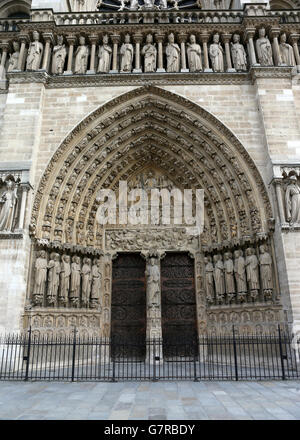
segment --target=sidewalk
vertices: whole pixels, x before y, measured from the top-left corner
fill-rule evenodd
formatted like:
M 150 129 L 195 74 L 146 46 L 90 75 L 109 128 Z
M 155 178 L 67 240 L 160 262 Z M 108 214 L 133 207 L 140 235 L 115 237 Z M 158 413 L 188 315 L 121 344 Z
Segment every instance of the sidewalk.
M 245 420 L 300 420 L 300 381 L 248 382 L 219 382 L 188 382 L 94 383 L 22 382 L 0 382 L 0 420 L 102 420 Z

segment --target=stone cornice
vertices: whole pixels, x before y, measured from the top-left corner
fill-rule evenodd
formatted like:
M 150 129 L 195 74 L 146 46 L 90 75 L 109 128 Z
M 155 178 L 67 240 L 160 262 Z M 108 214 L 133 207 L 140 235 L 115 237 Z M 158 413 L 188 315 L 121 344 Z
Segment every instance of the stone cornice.
M 250 75 L 253 82 L 257 79 L 260 78 L 292 78 L 293 71 L 293 67 L 251 67 L 250 70 Z

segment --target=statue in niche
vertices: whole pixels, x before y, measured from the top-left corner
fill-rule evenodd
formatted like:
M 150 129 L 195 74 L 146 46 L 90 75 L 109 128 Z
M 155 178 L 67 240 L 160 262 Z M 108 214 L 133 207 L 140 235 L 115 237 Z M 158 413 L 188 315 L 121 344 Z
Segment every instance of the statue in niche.
M 261 283 L 264 295 L 267 299 L 272 299 L 273 288 L 272 275 L 272 259 L 270 255 L 266 250 L 266 249 L 265 245 L 261 245 L 259 248 L 260 253 L 259 260 L 260 265 Z
M 208 256 L 204 258 L 205 270 L 205 280 L 206 298 L 209 304 L 214 302 L 214 269 L 213 265 L 211 261 L 211 258 L 212 257 Z
M 153 38 L 152 34 L 148 34 L 146 38 L 146 45 L 144 45 L 141 52 L 144 57 L 144 71 L 145 73 L 150 72 L 155 72 L 156 68 L 157 53 L 157 49 L 153 43 Z
M 218 302 L 222 304 L 224 296 L 225 292 L 224 273 L 224 267 L 221 255 L 214 255 L 213 259 L 214 263 L 214 277 L 216 292 L 216 297 Z
M 147 281 L 147 289 L 148 303 L 149 305 L 154 304 L 159 304 L 160 298 L 160 276 L 159 259 L 155 257 L 151 257 L 147 262 L 146 269 L 145 273 Z
M 224 62 L 223 55 L 224 51 L 219 40 L 219 34 L 217 33 L 213 35 L 213 42 L 210 46 L 209 51 L 211 61 L 213 70 L 215 72 L 224 72 Z
M 96 308 L 99 303 L 100 299 L 101 290 L 102 282 L 102 277 L 100 269 L 100 259 L 94 259 L 93 262 L 92 270 L 91 274 L 92 278 L 91 299 L 91 308 Z
M 132 70 L 133 54 L 133 50 L 134 52 L 133 46 L 130 42 L 130 35 L 126 33 L 125 37 L 125 41 L 122 45 L 120 50 L 121 58 L 121 67 L 120 71 L 123 72 L 131 72 Z
M 234 266 L 232 258 L 232 253 L 228 252 L 224 254 L 224 268 L 225 282 L 226 292 L 229 302 L 232 301 L 235 295 L 235 291 L 234 272 Z
M 81 271 L 80 264 L 80 257 L 76 256 L 73 256 L 72 260 L 71 269 L 71 282 L 70 295 L 70 299 L 73 305 L 77 307 L 79 306 L 80 288 L 80 269 Z
M 246 249 L 246 258 L 245 260 L 247 279 L 250 290 L 251 298 L 256 299 L 258 295 L 260 286 L 259 287 L 259 282 L 258 259 L 253 248 L 250 248 Z
M 159 8 L 162 9 L 168 9 L 167 0 L 159 0 Z
M 15 41 L 13 43 L 13 48 L 14 52 L 11 54 L 10 54 L 7 71 L 10 72 L 18 69 L 18 64 L 20 53 L 20 46 L 19 42 Z
M 85 44 L 85 37 L 81 36 L 80 35 L 79 41 L 79 45 L 75 53 L 75 62 L 74 73 L 77 74 L 85 74 L 87 70 L 89 52 L 89 48 Z
M 256 42 L 256 48 L 258 59 L 259 62 L 261 66 L 273 66 L 272 51 L 271 43 L 266 35 L 265 29 L 260 27 L 259 32 L 259 37 Z
M 110 69 L 111 59 L 112 50 L 111 46 L 108 45 L 108 35 L 104 35 L 103 38 L 103 44 L 99 47 L 99 51 L 98 54 L 99 60 L 97 72 L 100 73 L 108 73 Z
M 48 304 L 54 304 L 57 297 L 59 283 L 60 267 L 59 254 L 55 253 L 51 253 L 50 258 L 50 260 L 48 264 L 48 283 L 47 300 Z
M 16 184 L 13 179 L 8 178 L 6 181 L 6 190 L 2 194 L 0 200 L 0 231 L 6 231 L 11 232 L 14 226 L 14 221 L 17 203 L 18 198 L 17 193 L 17 189 Z
M 70 285 L 71 266 L 70 262 L 71 260 L 69 255 L 64 254 L 62 257 L 61 267 L 60 278 L 60 291 L 59 298 L 61 302 L 65 304 L 67 303 Z
M 35 275 L 34 279 L 33 298 L 35 305 L 42 305 L 45 292 L 46 283 L 47 275 L 47 255 L 46 251 L 42 250 L 37 254 L 37 258 L 35 264 Z
M 168 37 L 168 43 L 166 47 L 167 64 L 167 68 L 166 71 L 169 72 L 179 72 L 180 64 L 180 49 L 178 45 L 174 41 L 174 35 L 172 32 Z
M 187 43 L 187 51 L 188 63 L 190 72 L 195 72 L 202 71 L 201 50 L 201 49 L 200 45 L 196 43 L 196 39 L 195 35 L 190 35 L 190 42 Z
M 53 47 L 52 60 L 52 74 L 58 75 L 59 74 L 63 74 L 64 70 L 65 61 L 67 53 L 67 49 L 66 48 L 64 43 L 63 45 L 63 36 L 59 35 L 57 38 L 57 45 Z
M 234 263 L 234 270 L 237 288 L 238 297 L 241 302 L 245 301 L 247 293 L 246 273 L 245 272 L 245 260 L 243 256 L 243 252 L 240 250 L 236 250 L 234 253 L 235 260 Z
M 238 34 L 234 34 L 233 37 L 233 42 L 231 42 L 231 50 L 233 65 L 237 72 L 238 71 L 246 71 L 247 69 L 247 62 L 246 53 L 244 47 L 240 42 L 240 35 Z
M 285 33 L 284 33 L 280 35 L 280 42 L 279 46 L 282 62 L 282 63 L 287 65 L 290 66 L 295 66 L 296 64 L 294 54 L 293 47 L 287 43 L 286 44 L 287 38 L 287 37 Z
M 29 46 L 26 64 L 26 70 L 29 71 L 37 71 L 40 67 L 43 51 L 43 45 L 39 40 L 39 34 L 36 30 L 33 33 L 33 39 L 34 41 L 29 44 Z
M 294 174 L 288 177 L 288 185 L 286 189 L 285 195 L 285 199 L 286 211 L 287 221 L 292 225 L 296 223 L 300 224 L 300 188 L 297 182 L 297 178 Z M 0 231 L 1 229 L 1 220 L 0 222 Z
M 81 272 L 82 274 L 82 301 L 83 305 L 87 306 L 89 301 L 91 288 L 91 279 L 92 281 L 91 272 L 91 262 L 90 258 L 84 258 L 83 260 L 83 264 Z

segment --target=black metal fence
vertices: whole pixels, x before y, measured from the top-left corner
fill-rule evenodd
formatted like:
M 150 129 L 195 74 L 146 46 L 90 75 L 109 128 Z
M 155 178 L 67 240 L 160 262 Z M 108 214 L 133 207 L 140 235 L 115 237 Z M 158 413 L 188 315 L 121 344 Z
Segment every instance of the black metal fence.
M 63 338 L 42 336 L 33 336 L 31 330 L 21 335 L 8 335 L 0 338 L 0 380 L 108 381 L 118 381 L 195 380 L 280 380 L 300 378 L 299 345 L 296 337 L 279 329 L 277 335 L 237 335 L 233 329 L 232 335 L 201 336 L 196 343 L 181 343 L 167 344 L 158 339 L 145 341 L 143 344 L 135 345 L 95 337 L 83 338 L 77 335 L 75 329 L 72 336 Z

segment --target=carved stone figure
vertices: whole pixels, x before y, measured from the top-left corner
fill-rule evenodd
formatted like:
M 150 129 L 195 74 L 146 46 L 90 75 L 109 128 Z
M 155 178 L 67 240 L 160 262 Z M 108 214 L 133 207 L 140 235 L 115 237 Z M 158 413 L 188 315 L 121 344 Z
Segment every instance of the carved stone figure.
M 19 42 L 15 41 L 14 40 L 13 45 L 14 52 L 11 54 L 9 59 L 7 71 L 10 72 L 18 69 L 18 64 L 20 53 L 20 46 Z
M 230 301 L 234 298 L 235 292 L 234 271 L 234 266 L 231 253 L 228 252 L 224 254 L 224 269 L 225 281 L 226 293 L 229 301 Z
M 94 259 L 92 269 L 91 275 L 92 277 L 91 300 L 91 308 L 96 308 L 99 303 L 101 291 L 102 281 L 102 277 L 100 269 L 100 259 Z
M 214 277 L 216 292 L 217 301 L 222 304 L 224 296 L 225 292 L 224 273 L 224 267 L 221 255 L 214 255 L 213 259 L 214 263 Z
M 294 54 L 293 47 L 287 43 L 286 44 L 287 38 L 286 33 L 282 33 L 280 37 L 280 42 L 279 46 L 282 62 L 284 64 L 285 64 L 289 66 L 295 66 L 296 64 Z
M 26 66 L 26 70 L 29 71 L 35 71 L 39 69 L 40 67 L 43 51 L 43 45 L 39 40 L 39 33 L 35 31 L 33 33 L 33 39 L 34 41 L 30 43 L 28 51 Z
M 52 60 L 52 73 L 55 74 L 61 74 L 64 72 L 65 58 L 66 60 L 67 51 L 65 45 L 64 43 L 63 45 L 63 36 L 59 35 L 57 38 L 57 45 L 53 47 Z
M 246 269 L 247 279 L 251 294 L 251 296 L 253 299 L 257 298 L 260 286 L 259 285 L 259 276 L 258 265 L 259 265 L 257 256 L 255 255 L 255 251 L 253 248 L 249 248 L 247 249 L 246 250 L 246 257 L 245 261 Z
M 59 254 L 55 253 L 51 253 L 50 258 L 50 260 L 48 266 L 49 271 L 48 272 L 48 281 L 47 300 L 48 304 L 54 304 L 57 297 L 58 289 L 59 285 L 60 263 L 59 258 Z
M 87 70 L 89 52 L 89 48 L 85 44 L 85 37 L 81 36 L 80 35 L 79 41 L 79 45 L 77 48 L 75 55 L 75 62 L 74 73 L 77 74 L 85 74 Z
M 73 256 L 72 260 L 71 269 L 71 279 L 70 298 L 73 305 L 77 306 L 79 305 L 80 289 L 80 257 L 76 256 Z
M 131 72 L 132 70 L 133 54 L 133 50 L 134 52 L 133 46 L 130 42 L 130 35 L 126 33 L 125 37 L 125 41 L 122 45 L 120 50 L 121 58 L 121 67 L 120 71 L 123 72 Z
M 211 58 L 212 67 L 214 72 L 223 72 L 224 70 L 224 62 L 223 55 L 224 51 L 219 40 L 219 33 L 218 35 L 217 33 L 213 35 L 213 42 L 210 46 L 209 50 L 210 60 Z
M 205 280 L 206 298 L 209 304 L 214 302 L 214 269 L 213 265 L 211 261 L 211 257 L 209 256 L 204 258 L 205 268 Z
M 47 256 L 46 252 L 43 250 L 37 254 L 37 258 L 35 264 L 34 289 L 33 287 L 33 300 L 36 306 L 37 305 L 42 305 L 43 299 L 45 292 L 46 283 L 47 275 Z
M 178 45 L 174 42 L 174 35 L 172 32 L 168 37 L 168 43 L 166 47 L 167 67 L 166 71 L 169 72 L 178 72 L 180 67 L 180 49 Z
M 238 297 L 240 301 L 245 301 L 245 299 L 247 292 L 246 274 L 245 271 L 245 260 L 243 256 L 243 252 L 240 250 L 236 250 L 234 253 L 235 260 L 234 263 L 234 270 L 237 288 Z
M 96 11 L 97 5 L 98 7 L 99 0 L 70 0 L 70 2 L 72 9 L 73 12 Z
M 196 39 L 195 35 L 190 35 L 190 42 L 187 43 L 187 51 L 188 63 L 190 72 L 193 72 L 202 71 L 201 50 L 201 49 L 200 45 L 196 43 Z
M 273 66 L 272 51 L 271 43 L 266 35 L 265 30 L 264 28 L 260 28 L 259 31 L 259 37 L 256 42 L 256 48 L 257 52 L 258 60 L 261 66 Z
M 144 0 L 144 6 L 143 4 L 142 9 L 154 9 L 155 7 L 155 0 Z
M 141 53 L 144 55 L 144 71 L 145 73 L 150 72 L 155 72 L 156 68 L 157 50 L 154 44 L 153 43 L 153 38 L 152 34 L 148 34 L 146 38 L 146 44 L 142 49 Z
M 288 178 L 289 183 L 286 189 L 285 196 L 286 214 L 287 220 L 291 225 L 296 223 L 300 223 L 300 188 L 297 182 L 297 178 L 294 174 Z M 0 231 L 1 229 L 1 220 L 0 222 Z
M 263 244 L 259 248 L 260 254 L 259 258 L 260 266 L 261 281 L 263 292 L 265 296 L 268 300 L 272 298 L 273 287 L 272 274 L 272 259 L 270 255 L 266 250 L 266 248 Z
M 232 59 L 234 67 L 237 71 L 246 71 L 247 69 L 247 64 L 246 53 L 244 47 L 240 42 L 240 35 L 238 34 L 234 34 L 233 37 L 233 42 L 231 42 L 231 49 Z
M 160 0 L 159 3 L 159 8 L 162 9 L 168 9 L 167 0 Z
M 61 266 L 60 279 L 60 290 L 59 297 L 60 301 L 64 303 L 64 304 L 67 303 L 70 285 L 71 266 L 70 261 L 70 256 L 66 255 L 63 255 L 62 258 Z
M 138 0 L 130 0 L 130 4 L 129 9 L 132 10 L 137 10 L 139 6 Z
M 110 69 L 111 59 L 112 50 L 111 46 L 108 45 L 108 35 L 104 35 L 103 38 L 103 44 L 99 47 L 99 51 L 98 54 L 99 60 L 97 72 L 100 73 L 108 73 Z
M 83 264 L 81 272 L 82 274 L 82 301 L 83 305 L 87 306 L 89 301 L 91 288 L 92 275 L 91 274 L 91 261 L 88 257 L 83 259 Z
M 159 304 L 160 296 L 160 274 L 159 261 L 156 257 L 151 257 L 147 262 L 145 274 L 147 279 L 147 287 L 148 305 L 155 304 Z
M 6 190 L 2 194 L 0 201 L 0 231 L 12 231 L 14 224 L 13 225 L 14 220 L 17 202 L 18 198 L 16 185 L 14 181 L 9 178 L 6 182 Z

